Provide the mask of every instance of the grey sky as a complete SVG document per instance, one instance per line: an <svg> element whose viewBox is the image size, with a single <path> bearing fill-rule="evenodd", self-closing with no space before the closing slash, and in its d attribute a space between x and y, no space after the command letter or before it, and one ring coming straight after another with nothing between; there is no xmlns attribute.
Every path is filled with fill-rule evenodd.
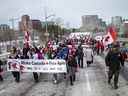
<svg viewBox="0 0 128 96"><path fill-rule="evenodd" d="M81 17L82 15L97 14L106 21L108 22L108 21L110 22L112 16L116 16L117 15L122 16L127 18L128 14L128 10L127 12L128 7L127 4L128 4L128 0L1 0L0 7L0 23L9 23L9 18L16 17L20 18L23 14L27 14L31 16L34 19L38 19L43 20L44 14L44 6L47 6L48 14L56 14L56 16L55 18L59 17L63 18L64 22L69 22L70 24L70 26L77 27L79 27L81 24Z"/></svg>

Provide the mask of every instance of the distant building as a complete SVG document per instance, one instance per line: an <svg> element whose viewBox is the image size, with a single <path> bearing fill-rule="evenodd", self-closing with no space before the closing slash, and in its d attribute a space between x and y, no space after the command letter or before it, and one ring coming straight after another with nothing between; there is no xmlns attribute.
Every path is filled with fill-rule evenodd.
<svg viewBox="0 0 128 96"><path fill-rule="evenodd" d="M2 35L2 34L6 36L7 37L6 35L8 34L8 36L11 34L12 30L11 30L9 25L5 24L1 24L0 27L0 35ZM13 35L15 35L14 33Z"/></svg>
<svg viewBox="0 0 128 96"><path fill-rule="evenodd" d="M118 33L119 36L122 37L128 37L128 21L126 20L125 19L121 25L120 24L120 29Z"/></svg>
<svg viewBox="0 0 128 96"><path fill-rule="evenodd" d="M31 33L32 40L39 40L39 38L40 34L39 34L42 30L42 26L41 21L36 19L32 19L31 21L32 27L31 25L32 31L32 35Z"/></svg>
<svg viewBox="0 0 128 96"><path fill-rule="evenodd" d="M24 32L27 31L29 32L30 36L30 37L32 41L31 44L33 41L33 44L35 40L38 36L39 38L39 31L43 30L42 29L42 25L40 20L33 19L29 18L31 17L27 15L23 15L21 18L21 22L20 20L19 25L20 32L21 34L19 35L24 36Z"/></svg>
<svg viewBox="0 0 128 96"><path fill-rule="evenodd" d="M1 24L0 27L0 41L9 41L14 40L16 35L15 31L11 29L9 25L5 24Z"/></svg>
<svg viewBox="0 0 128 96"><path fill-rule="evenodd" d="M36 19L32 20L31 21L32 25L32 29L37 30L41 30L42 29L42 25L40 20L34 20Z"/></svg>
<svg viewBox="0 0 128 96"><path fill-rule="evenodd" d="M32 24L29 16L28 15L24 15L21 17L21 21L19 23L19 28L21 32L22 30L22 32L27 30L31 30L32 28Z"/></svg>
<svg viewBox="0 0 128 96"><path fill-rule="evenodd" d="M19 23L19 27L20 31L26 31L24 30L28 29L28 31L37 30L41 29L42 27L41 21L39 20L33 19L29 19L31 18L27 15L23 15L21 18L21 21Z"/></svg>
<svg viewBox="0 0 128 96"><path fill-rule="evenodd" d="M0 31L5 31L10 30L10 29L9 25L5 24L1 24L0 27Z"/></svg>
<svg viewBox="0 0 128 96"><path fill-rule="evenodd" d="M114 16L116 17L112 17L112 24L115 28L116 26L117 32L119 32L122 25L123 21L121 16Z"/></svg>
<svg viewBox="0 0 128 96"><path fill-rule="evenodd" d="M122 23L123 21L121 16L114 16L116 17L112 17L112 24L116 26L117 27L119 27Z"/></svg>
<svg viewBox="0 0 128 96"><path fill-rule="evenodd" d="M124 21L126 22L123 22L124 32L125 37L128 37L128 21Z"/></svg>
<svg viewBox="0 0 128 96"><path fill-rule="evenodd" d="M92 32L96 31L100 31L105 29L106 25L107 24L103 21L102 20L102 19L97 16L99 15L85 15L83 16L82 17L82 27L79 29L82 31L92 31Z"/></svg>

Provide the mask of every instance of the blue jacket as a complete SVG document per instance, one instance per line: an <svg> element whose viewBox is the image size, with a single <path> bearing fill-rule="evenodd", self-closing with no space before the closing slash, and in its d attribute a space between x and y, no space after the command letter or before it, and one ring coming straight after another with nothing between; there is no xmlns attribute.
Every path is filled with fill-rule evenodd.
<svg viewBox="0 0 128 96"><path fill-rule="evenodd" d="M64 59L65 60L66 59L68 55L68 50L70 50L66 47L62 48L57 54L57 59Z"/></svg>

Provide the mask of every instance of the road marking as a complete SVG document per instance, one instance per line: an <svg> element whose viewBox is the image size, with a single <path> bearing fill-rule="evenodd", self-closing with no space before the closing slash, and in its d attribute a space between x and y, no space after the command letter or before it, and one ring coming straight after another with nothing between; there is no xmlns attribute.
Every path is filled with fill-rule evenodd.
<svg viewBox="0 0 128 96"><path fill-rule="evenodd" d="M87 82L87 89L90 93L92 91L91 86L89 79L88 72L85 73L85 74Z"/></svg>

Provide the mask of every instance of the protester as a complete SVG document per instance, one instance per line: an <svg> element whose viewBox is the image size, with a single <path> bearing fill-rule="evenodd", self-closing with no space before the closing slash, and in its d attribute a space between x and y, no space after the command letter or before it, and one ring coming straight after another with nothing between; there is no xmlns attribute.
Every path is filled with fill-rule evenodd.
<svg viewBox="0 0 128 96"><path fill-rule="evenodd" d="M101 42L101 52L103 55L104 49L103 39Z"/></svg>
<svg viewBox="0 0 128 96"><path fill-rule="evenodd" d="M96 45L97 51L97 55L101 55L100 54L102 50L100 49L103 48L103 47L100 41L97 41Z"/></svg>
<svg viewBox="0 0 128 96"><path fill-rule="evenodd" d="M84 51L84 58L86 58L87 67L89 67L90 64L93 63L93 51L91 47L89 45Z"/></svg>
<svg viewBox="0 0 128 96"><path fill-rule="evenodd" d="M123 67L126 59L127 59L127 55L126 52L122 51L120 53L120 60Z"/></svg>
<svg viewBox="0 0 128 96"><path fill-rule="evenodd" d="M24 44L23 49L22 53L23 51L23 58L25 59L29 59L28 52L30 50L28 45L26 44Z"/></svg>
<svg viewBox="0 0 128 96"><path fill-rule="evenodd" d="M49 47L47 51L47 54L48 58L46 59L53 59L52 55L53 53L53 51L51 47Z"/></svg>
<svg viewBox="0 0 128 96"><path fill-rule="evenodd" d="M83 49L81 45L81 43L78 47L78 50L77 48L76 53L78 60L79 67L83 68L83 55L84 57Z"/></svg>
<svg viewBox="0 0 128 96"><path fill-rule="evenodd" d="M3 81L2 72L3 72L3 68L2 67L3 63L0 59L0 81Z"/></svg>
<svg viewBox="0 0 128 96"><path fill-rule="evenodd" d="M40 51L36 46L35 48L35 54L33 55L33 59L44 59L41 52ZM36 83L39 82L39 77L37 72L33 72L33 76Z"/></svg>
<svg viewBox="0 0 128 96"><path fill-rule="evenodd" d="M16 47L13 47L12 53L10 57L8 58L13 59L19 59L20 57L18 53L17 54L17 50ZM15 79L15 80L17 83L20 82L20 72L16 71L12 71L13 76Z"/></svg>
<svg viewBox="0 0 128 96"><path fill-rule="evenodd" d="M53 52L54 56L53 55L53 59L62 59L67 61L69 49L68 48L65 44L60 44L56 51L57 52ZM54 75L53 73L53 78L55 85L57 83L58 79L57 73L56 73ZM67 74L64 74L64 79L66 76L65 75Z"/></svg>
<svg viewBox="0 0 128 96"><path fill-rule="evenodd" d="M126 47L125 44L126 43L123 43L120 49L121 53L120 51L120 54L122 58L120 58L122 66L124 66L125 60L128 58L127 53L128 52Z"/></svg>
<svg viewBox="0 0 128 96"><path fill-rule="evenodd" d="M108 83L111 84L111 80L114 74L114 88L117 89L118 87L118 82L119 74L121 67L121 63L120 58L121 58L118 45L114 44L112 49L110 49L105 59L106 63L106 67L107 65L109 67L108 78Z"/></svg>
<svg viewBox="0 0 128 96"><path fill-rule="evenodd" d="M75 74L77 67L77 63L76 59L74 55L69 55L68 61L67 62L68 66L68 70L70 78L70 84L73 85L74 83L72 82L74 82L76 77Z"/></svg>

